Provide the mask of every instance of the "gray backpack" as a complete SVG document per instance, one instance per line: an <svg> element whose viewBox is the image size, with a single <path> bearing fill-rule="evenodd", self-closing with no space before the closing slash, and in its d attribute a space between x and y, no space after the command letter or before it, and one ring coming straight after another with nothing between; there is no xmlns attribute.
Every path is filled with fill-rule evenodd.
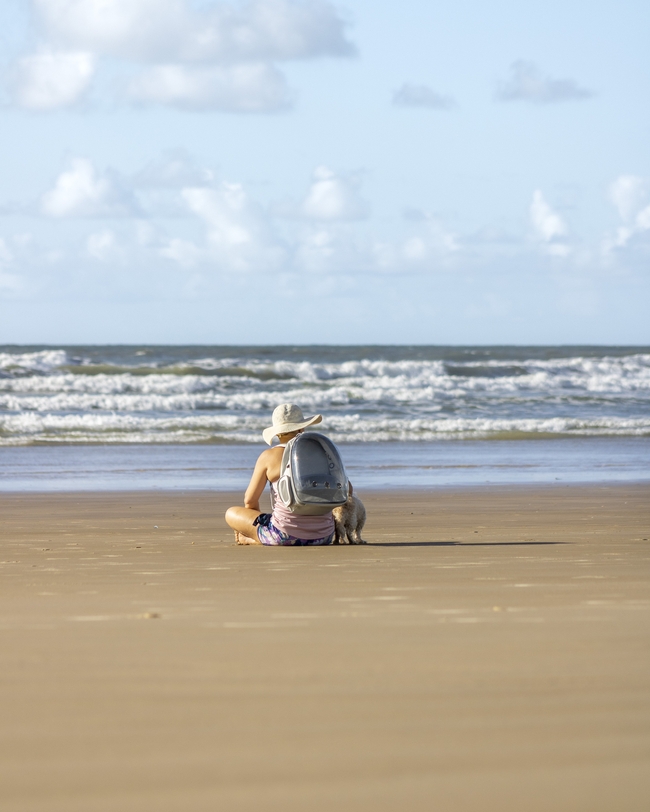
<svg viewBox="0 0 650 812"><path fill-rule="evenodd" d="M348 481L340 455L334 443L323 435L315 432L310 432L298 435L287 443L282 458L280 478L277 485L277 490L280 501L293 513L301 515L323 515L346 502L348 494Z"/></svg>

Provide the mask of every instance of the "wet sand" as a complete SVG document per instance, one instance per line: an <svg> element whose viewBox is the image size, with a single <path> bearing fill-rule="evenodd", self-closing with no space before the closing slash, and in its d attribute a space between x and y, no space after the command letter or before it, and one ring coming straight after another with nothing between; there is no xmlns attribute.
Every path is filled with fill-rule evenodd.
<svg viewBox="0 0 650 812"><path fill-rule="evenodd" d="M297 548L235 547L221 516L233 496L203 493L0 495L0 807L5 812L156 812L388 810L463 812L646 811L650 804L650 485L559 486L362 494L368 510L367 547Z"/></svg>

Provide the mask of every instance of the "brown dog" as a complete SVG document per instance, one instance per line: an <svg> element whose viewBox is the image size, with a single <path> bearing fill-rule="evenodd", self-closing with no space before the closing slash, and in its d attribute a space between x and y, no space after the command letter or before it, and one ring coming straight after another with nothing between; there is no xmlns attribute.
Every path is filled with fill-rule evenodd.
<svg viewBox="0 0 650 812"><path fill-rule="evenodd" d="M363 504L359 498L353 495L349 495L345 504L332 510L335 523L335 533L334 544L338 544L345 541L346 536L349 544L366 544L360 534L364 526L366 519L366 510Z"/></svg>

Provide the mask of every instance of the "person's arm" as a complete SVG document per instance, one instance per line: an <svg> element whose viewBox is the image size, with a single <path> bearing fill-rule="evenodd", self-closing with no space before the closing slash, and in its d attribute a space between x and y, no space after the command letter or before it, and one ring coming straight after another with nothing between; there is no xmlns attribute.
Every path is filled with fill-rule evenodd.
<svg viewBox="0 0 650 812"><path fill-rule="evenodd" d="M267 482L267 471L268 469L266 455L267 452L263 452L257 460L251 479L245 494L244 501L245 507L255 510L260 510L259 501Z"/></svg>

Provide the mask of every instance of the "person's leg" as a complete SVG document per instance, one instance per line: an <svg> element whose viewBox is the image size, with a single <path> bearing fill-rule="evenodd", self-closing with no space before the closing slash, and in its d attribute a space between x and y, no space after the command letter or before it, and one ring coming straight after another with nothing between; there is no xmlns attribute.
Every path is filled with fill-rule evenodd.
<svg viewBox="0 0 650 812"><path fill-rule="evenodd" d="M237 506L229 508L225 514L225 518L228 525L238 534L237 543L246 545L251 544L261 544L258 538L257 532L257 528L253 523L256 518L260 515L261 511L251 509Z"/></svg>

